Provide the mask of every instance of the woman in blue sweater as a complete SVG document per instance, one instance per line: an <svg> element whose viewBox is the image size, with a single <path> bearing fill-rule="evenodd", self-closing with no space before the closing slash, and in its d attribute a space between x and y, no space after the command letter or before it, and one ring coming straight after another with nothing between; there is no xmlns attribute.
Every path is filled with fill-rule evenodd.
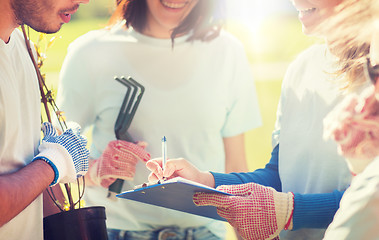
<svg viewBox="0 0 379 240"><path fill-rule="evenodd" d="M227 174L200 171L183 159L172 159L167 161L163 173L160 159L151 160L146 166L152 171L149 181L178 176L204 184L236 195L232 197L213 194L196 194L193 201L198 205L215 205L218 209L218 213L239 231L245 239L273 239L280 233L281 239L322 239L326 228L332 221L343 195L351 180L351 175L343 157L337 153L337 145L334 141L323 139L323 119L336 105L342 101L348 91L360 92L367 83L355 81L344 81L344 79L362 79L353 77L345 78L346 75L363 74L360 67L341 65L346 59L338 57L339 49L330 47L336 35L332 32L319 27L324 21L338 12L338 7L342 0L292 0L299 13L299 17L305 34L323 37L326 43L321 45L314 45L300 54L290 66L283 81L275 128L272 135L273 152L270 162L262 169L247 173L235 173ZM351 48L352 52L366 53L369 49L362 45L359 51ZM360 57L350 54L351 59Z"/></svg>

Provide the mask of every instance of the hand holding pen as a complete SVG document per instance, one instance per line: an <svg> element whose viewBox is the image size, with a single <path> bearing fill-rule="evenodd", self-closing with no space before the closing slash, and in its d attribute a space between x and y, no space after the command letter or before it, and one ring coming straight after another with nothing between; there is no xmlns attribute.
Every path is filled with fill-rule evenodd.
<svg viewBox="0 0 379 240"><path fill-rule="evenodd" d="M165 136L163 136L162 139L162 170L163 172L167 161L167 140ZM165 180L166 180L166 177L163 176L162 179Z"/></svg>
<svg viewBox="0 0 379 240"><path fill-rule="evenodd" d="M160 172L163 172L167 161L167 140L165 136L163 136L161 140L161 146L162 158L159 160L161 164L159 165ZM150 185L154 185L158 183L159 184L163 181L167 180L167 178L162 175L158 180L158 178L153 181L148 180L150 181L148 183L144 183L140 185L135 186L135 190L136 189L143 187L146 187Z"/></svg>
<svg viewBox="0 0 379 240"><path fill-rule="evenodd" d="M192 164L187 160L182 158L168 159L164 160L166 155L162 154L163 158L157 158L149 160L146 164L146 166L151 172L148 178L148 182L157 182L161 180L168 180L175 177L180 177L200 183L214 188L215 184L213 176L210 172L206 171L201 171ZM163 140L162 143L162 149L164 149L163 146Z"/></svg>

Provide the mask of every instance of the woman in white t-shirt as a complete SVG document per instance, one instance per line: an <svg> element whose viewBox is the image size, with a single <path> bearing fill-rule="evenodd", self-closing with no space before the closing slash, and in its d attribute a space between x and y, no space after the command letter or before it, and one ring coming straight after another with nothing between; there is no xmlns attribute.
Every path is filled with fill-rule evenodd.
<svg viewBox="0 0 379 240"><path fill-rule="evenodd" d="M150 156L161 156L161 136L166 136L169 156L184 156L200 169L215 169L221 172L236 172L247 171L244 144L244 132L260 126L261 122L255 89L248 61L242 44L229 34L221 30L222 0L165 1L155 0L120 1L112 19L116 23L109 28L90 32L80 37L71 44L62 68L57 102L65 113L68 119L73 119L84 128L93 126L91 153L93 160L86 180L93 185L86 188L85 200L87 205L105 205L110 239L120 239L144 237L154 239L162 235L174 235L176 240L191 236L195 239L221 239L225 237L225 225L221 222L140 203L123 200L113 201L107 198L109 184L117 178L125 179L123 191L131 189L135 186L147 181L149 173L144 163ZM114 80L115 76L130 76L145 87L145 91L128 132L135 140L146 141L148 145L136 144L115 140L114 125L126 92L126 87ZM118 169L111 169L116 162Z"/></svg>

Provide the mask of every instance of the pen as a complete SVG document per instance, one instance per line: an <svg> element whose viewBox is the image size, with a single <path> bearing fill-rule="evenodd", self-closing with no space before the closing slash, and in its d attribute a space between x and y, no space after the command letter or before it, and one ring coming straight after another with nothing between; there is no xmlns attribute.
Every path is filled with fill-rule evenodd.
<svg viewBox="0 0 379 240"><path fill-rule="evenodd" d="M162 139L162 169L163 171L166 163L167 157L167 140L165 136L163 136ZM165 180L165 178L162 179Z"/></svg>

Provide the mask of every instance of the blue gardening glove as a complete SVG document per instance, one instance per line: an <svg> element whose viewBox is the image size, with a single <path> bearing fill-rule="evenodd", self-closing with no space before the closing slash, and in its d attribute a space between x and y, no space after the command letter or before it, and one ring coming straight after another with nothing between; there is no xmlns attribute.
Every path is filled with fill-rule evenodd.
<svg viewBox="0 0 379 240"><path fill-rule="evenodd" d="M39 147L39 154L32 160L42 159L51 165L55 173L55 177L50 186L60 183L74 182L76 178L84 175L88 169L88 160L89 152L86 148L87 141L85 137L80 134L80 126L76 124L58 136L56 130L50 123L46 122L42 124L42 130L44 134L44 137Z"/></svg>

